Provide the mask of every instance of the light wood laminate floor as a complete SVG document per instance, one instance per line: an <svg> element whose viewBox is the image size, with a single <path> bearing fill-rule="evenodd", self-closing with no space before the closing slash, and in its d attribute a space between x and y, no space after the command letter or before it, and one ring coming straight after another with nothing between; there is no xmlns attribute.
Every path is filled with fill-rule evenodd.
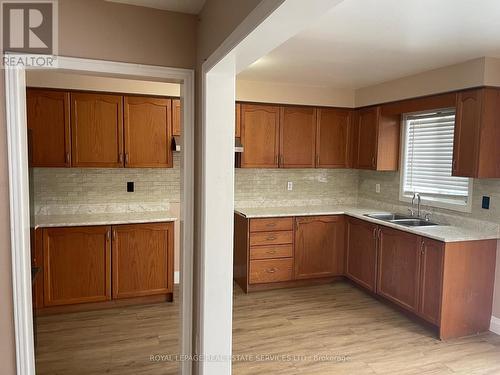
<svg viewBox="0 0 500 375"><path fill-rule="evenodd" d="M233 374L239 375L260 374L347 374L351 375L378 374L500 374L500 336L490 333L444 342L437 340L431 331L414 322L389 306L376 300L348 283L339 282L333 284L253 293L246 295L236 285L234 294L233 349L234 353ZM177 364L169 362L150 362L150 354L175 353L177 348L178 318L176 304L161 304L149 306L132 307L96 312L70 314L39 318L39 348L37 352L38 374L177 374Z"/></svg>

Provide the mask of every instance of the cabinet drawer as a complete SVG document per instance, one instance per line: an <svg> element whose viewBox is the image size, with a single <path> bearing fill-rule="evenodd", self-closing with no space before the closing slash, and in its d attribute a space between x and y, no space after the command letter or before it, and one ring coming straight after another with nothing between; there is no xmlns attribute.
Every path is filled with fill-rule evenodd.
<svg viewBox="0 0 500 375"><path fill-rule="evenodd" d="M283 259L259 260L254 260L250 261L249 283L251 284L266 283L288 281L292 279L293 259L289 258L285 258Z"/></svg>
<svg viewBox="0 0 500 375"><path fill-rule="evenodd" d="M250 232L271 231L293 230L293 217L287 217L285 218L274 218L252 219L250 221Z"/></svg>
<svg viewBox="0 0 500 375"><path fill-rule="evenodd" d="M281 258L293 257L293 248L291 244L285 245L262 246L254 247L250 247L250 260L258 259Z"/></svg>
<svg viewBox="0 0 500 375"><path fill-rule="evenodd" d="M261 245L289 244L293 242L293 231L280 231L282 232L276 231L278 232L258 232L250 234L250 246Z"/></svg>

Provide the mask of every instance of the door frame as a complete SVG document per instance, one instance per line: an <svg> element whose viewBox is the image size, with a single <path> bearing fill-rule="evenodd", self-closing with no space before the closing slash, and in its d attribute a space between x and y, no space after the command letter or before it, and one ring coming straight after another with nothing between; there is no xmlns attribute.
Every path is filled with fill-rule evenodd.
<svg viewBox="0 0 500 375"><path fill-rule="evenodd" d="M27 133L26 122L26 92L25 69L5 66L6 118L8 153L12 272L17 375L35 375L35 356L33 336L31 264L30 247L30 222ZM192 342L193 302L193 234L194 218L193 214L194 190L194 70L79 58L59 56L57 70L69 73L91 74L121 78L177 83L181 84L181 98L183 102L182 121L183 131L181 139L182 152L181 157L181 207L180 222L181 232L180 287L181 345L180 355L191 356L193 348ZM181 361L182 374L191 374L192 368L190 361Z"/></svg>

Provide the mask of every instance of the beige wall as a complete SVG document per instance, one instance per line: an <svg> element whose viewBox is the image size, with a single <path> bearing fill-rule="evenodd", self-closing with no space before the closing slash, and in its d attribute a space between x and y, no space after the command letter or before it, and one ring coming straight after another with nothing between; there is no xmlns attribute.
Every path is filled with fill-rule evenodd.
<svg viewBox="0 0 500 375"><path fill-rule="evenodd" d="M323 87L305 86L268 82L264 82L237 80L236 87L236 100L258 102L264 102L288 104L317 105L323 106L354 107L355 95L354 90L348 89L335 89Z"/></svg>
<svg viewBox="0 0 500 375"><path fill-rule="evenodd" d="M196 28L197 20L196 16L97 0L59 0L59 55L64 56L79 57L175 67L194 68L196 57Z"/></svg>
<svg viewBox="0 0 500 375"><path fill-rule="evenodd" d="M41 71L35 70L29 70L26 75L26 86L35 87L86 90L141 94L171 96L180 96L180 85L171 83L144 81L116 78L91 76L87 75L71 74L45 70Z"/></svg>
<svg viewBox="0 0 500 375"><path fill-rule="evenodd" d="M474 60L417 74L399 79L386 82L376 85L356 90L355 99L356 106L361 106L392 101L402 99L427 95L483 85L485 68L485 58L480 58Z"/></svg>

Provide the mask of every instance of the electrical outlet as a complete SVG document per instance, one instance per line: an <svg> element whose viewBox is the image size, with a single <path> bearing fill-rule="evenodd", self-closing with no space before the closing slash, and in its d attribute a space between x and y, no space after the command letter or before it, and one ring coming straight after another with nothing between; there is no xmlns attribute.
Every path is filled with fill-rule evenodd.
<svg viewBox="0 0 500 375"><path fill-rule="evenodd" d="M489 209L490 205L490 197L488 196L483 196L482 199L482 208L485 209Z"/></svg>
<svg viewBox="0 0 500 375"><path fill-rule="evenodd" d="M375 185L375 191L376 193L380 193L380 184L378 183L376 184Z"/></svg>
<svg viewBox="0 0 500 375"><path fill-rule="evenodd" d="M127 192L134 192L135 189L134 182L127 182Z"/></svg>
<svg viewBox="0 0 500 375"><path fill-rule="evenodd" d="M288 181L287 184L287 189L288 191L292 191L293 189L293 183L292 181Z"/></svg>

